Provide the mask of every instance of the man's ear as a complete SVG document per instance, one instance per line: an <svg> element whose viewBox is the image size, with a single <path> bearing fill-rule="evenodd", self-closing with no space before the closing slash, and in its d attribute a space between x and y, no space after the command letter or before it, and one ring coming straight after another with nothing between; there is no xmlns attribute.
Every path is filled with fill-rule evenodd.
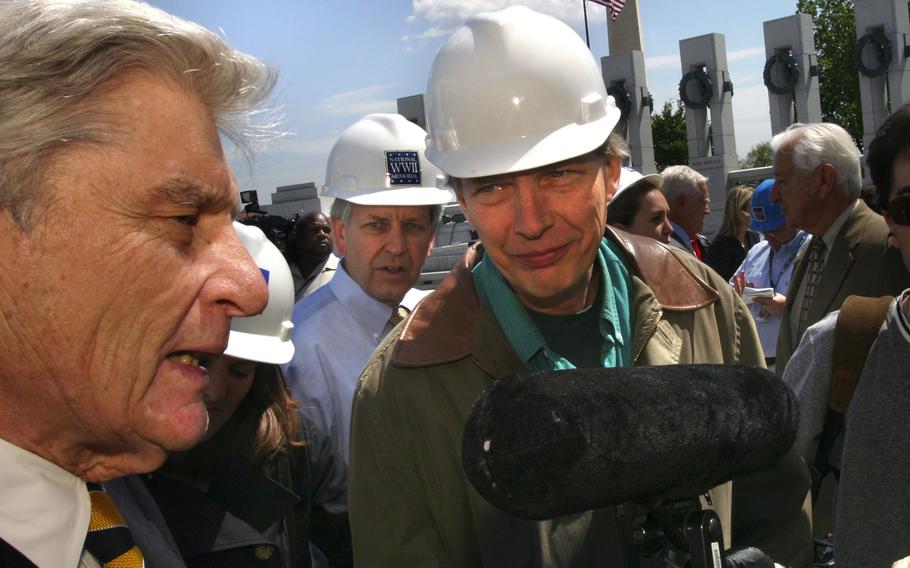
<svg viewBox="0 0 910 568"><path fill-rule="evenodd" d="M332 217L331 219L331 223L334 236L335 246L340 256L346 256L346 243L345 239L346 235L344 223L339 219Z"/></svg>
<svg viewBox="0 0 910 568"><path fill-rule="evenodd" d="M818 175L819 183L819 195L822 197L826 197L830 191L837 188L837 169L831 164L825 163L818 166L816 174Z"/></svg>
<svg viewBox="0 0 910 568"><path fill-rule="evenodd" d="M608 205L611 202L617 190L621 171L621 159L616 156L612 156L607 159L602 168L603 175L605 186L605 200Z"/></svg>
<svg viewBox="0 0 910 568"><path fill-rule="evenodd" d="M688 196L684 191L680 191L669 205L673 208L681 209L685 209L689 202Z"/></svg>

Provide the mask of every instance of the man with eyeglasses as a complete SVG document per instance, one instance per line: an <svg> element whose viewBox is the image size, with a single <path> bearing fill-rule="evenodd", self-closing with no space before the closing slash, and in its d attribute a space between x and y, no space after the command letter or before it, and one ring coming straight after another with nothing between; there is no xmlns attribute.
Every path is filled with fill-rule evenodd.
<svg viewBox="0 0 910 568"><path fill-rule="evenodd" d="M782 320L776 353L776 368L782 372L806 329L839 307L849 295L879 296L897 293L910 285L910 280L897 251L888 244L888 229L884 221L858 198L861 187L860 153L849 134L838 125L829 123L794 124L772 139L774 179L771 201L780 205L788 225L812 234L813 238L794 272Z"/></svg>
<svg viewBox="0 0 910 568"><path fill-rule="evenodd" d="M904 416L910 400L906 379L910 374L910 289L906 289L889 306L885 320L868 355L847 411L840 465L841 470L836 505L834 558L838 566L890 566L895 560L910 555L910 524L904 521L910 514L910 495L906 491L906 473L910 467L910 431L905 427ZM905 105L886 120L869 146L867 163L877 194L891 242L900 252L904 277L910 274L910 138L906 134L910 128L910 105ZM809 328L787 367L784 379L795 391L800 402L800 425L796 445L808 463L813 462L823 432L832 383L832 357L839 313L834 312ZM863 278L874 280L875 274L865 272Z"/></svg>

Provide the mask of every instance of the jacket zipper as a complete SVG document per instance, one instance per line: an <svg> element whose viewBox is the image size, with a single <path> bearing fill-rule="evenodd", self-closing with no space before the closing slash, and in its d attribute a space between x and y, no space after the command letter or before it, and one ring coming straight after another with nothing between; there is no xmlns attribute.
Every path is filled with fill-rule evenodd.
<svg viewBox="0 0 910 568"><path fill-rule="evenodd" d="M653 318L651 324L646 329L641 345L633 358L632 366L636 365L647 344L656 331L660 320L662 317L662 310L658 310L655 318Z"/></svg>

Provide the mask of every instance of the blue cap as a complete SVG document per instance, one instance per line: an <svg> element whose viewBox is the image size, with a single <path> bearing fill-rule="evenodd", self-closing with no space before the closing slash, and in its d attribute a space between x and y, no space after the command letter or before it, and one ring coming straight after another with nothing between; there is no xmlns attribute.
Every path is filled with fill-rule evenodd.
<svg viewBox="0 0 910 568"><path fill-rule="evenodd" d="M774 184L774 179L767 179L760 183L755 190L752 197L752 210L751 229L761 233L775 231L785 225L785 219L781 211L780 203L771 203L771 195Z"/></svg>

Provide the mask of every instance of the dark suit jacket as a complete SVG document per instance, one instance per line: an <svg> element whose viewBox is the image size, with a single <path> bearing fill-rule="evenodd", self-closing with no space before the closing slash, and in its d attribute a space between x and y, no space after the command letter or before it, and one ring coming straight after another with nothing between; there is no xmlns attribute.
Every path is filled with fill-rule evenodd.
<svg viewBox="0 0 910 568"><path fill-rule="evenodd" d="M11 545L4 540L0 538L0 565L4 568L37 568L36 565L29 560Z"/></svg>
<svg viewBox="0 0 910 568"><path fill-rule="evenodd" d="M815 289L814 296L807 315L807 326L815 323L834 310L838 310L848 295L873 296L895 295L910 286L910 274L904 265L898 250L888 245L888 229L882 217L874 212L860 200L837 236ZM795 331L791 326L791 314L796 296L806 271L809 255L805 253L793 272L790 288L795 293L788 295L782 320L776 354L778 372L782 374L786 364L797 346L798 340L794 340Z"/></svg>
<svg viewBox="0 0 910 568"><path fill-rule="evenodd" d="M130 475L103 483L104 488L115 504L126 522L135 543L143 553L146 568L185 568L184 562L162 515L157 505L139 475Z"/></svg>

